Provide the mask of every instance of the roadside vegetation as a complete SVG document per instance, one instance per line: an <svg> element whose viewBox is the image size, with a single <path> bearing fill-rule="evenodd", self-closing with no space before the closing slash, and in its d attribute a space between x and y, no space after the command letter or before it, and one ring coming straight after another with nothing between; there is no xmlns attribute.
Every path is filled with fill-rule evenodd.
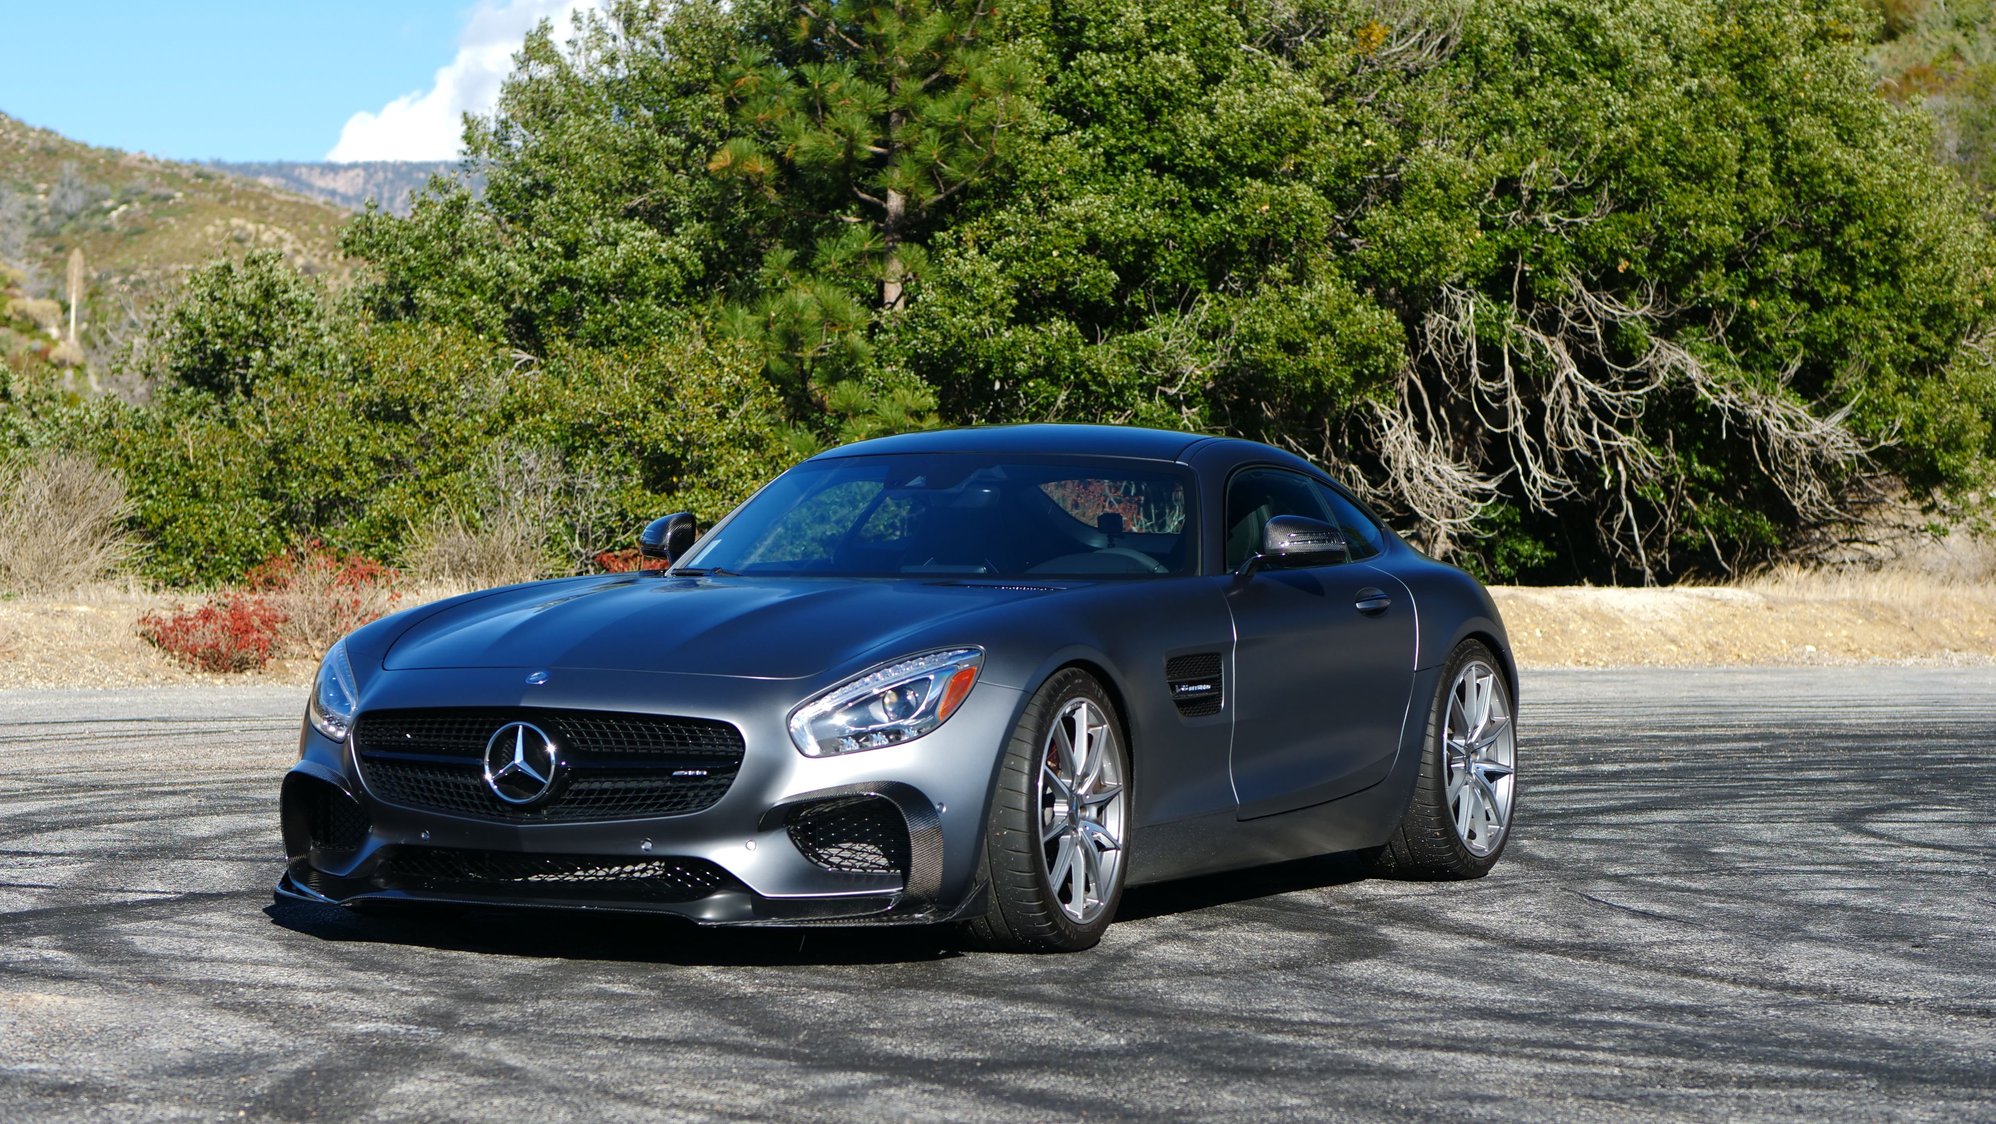
<svg viewBox="0 0 1996 1124"><path fill-rule="evenodd" d="M1420 545L1497 582L1639 584L1713 580L1836 555L1888 510L1942 532L1987 527L1996 481L1996 248L1989 220L1996 55L1975 3L1742 0L1145 0L1077 5L624 0L562 48L547 27L528 38L494 115L468 122L465 174L435 179L405 216L371 209L335 229L322 207L200 171L75 146L0 117L0 262L7 287L0 333L0 592L62 582L26 507L36 471L97 480L98 515L67 527L98 542L54 548L67 565L217 598L204 619L153 609L146 635L193 664L251 665L317 644L278 625L317 615L263 582L287 558L299 580L361 568L387 588L467 586L614 566L646 518L683 507L710 521L795 458L839 441L933 425L1064 419L1233 433L1286 446L1335 468ZM59 270L81 249L85 330L72 342ZM128 285L104 270L140 245L161 247ZM241 198L246 226L200 209Z"/></svg>

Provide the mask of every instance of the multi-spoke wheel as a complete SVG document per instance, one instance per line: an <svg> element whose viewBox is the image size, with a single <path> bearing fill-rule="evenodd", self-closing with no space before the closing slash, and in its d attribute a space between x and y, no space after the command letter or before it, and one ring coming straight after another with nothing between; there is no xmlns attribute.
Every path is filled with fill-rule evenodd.
<svg viewBox="0 0 1996 1124"><path fill-rule="evenodd" d="M1065 703L1051 726L1041 756L1039 804L1041 832L1049 889L1065 914L1074 922L1085 925L1099 918L1120 882L1125 806L1120 757L1110 716L1092 699L1082 695Z"/></svg>
<svg viewBox="0 0 1996 1124"><path fill-rule="evenodd" d="M1494 865L1507 842L1515 799L1515 739L1514 714L1508 683L1499 663L1483 644L1467 641L1456 649L1445 667L1429 712L1425 753L1407 810L1394 833L1374 855L1375 866L1383 873L1406 878L1454 879L1480 877Z"/></svg>
<svg viewBox="0 0 1996 1124"><path fill-rule="evenodd" d="M985 841L984 871L990 900L986 913L963 924L966 934L978 945L1022 951L1071 951L1094 946L1113 917L1124 882L1128 811L1128 756L1114 708L1099 683L1085 672L1070 668L1051 677L1033 697L1008 743L992 804Z"/></svg>
<svg viewBox="0 0 1996 1124"><path fill-rule="evenodd" d="M1445 720L1441 734L1449 817L1462 846L1476 857L1490 856L1501 846L1508 828L1512 803L1515 744L1508 698L1499 672L1481 659L1472 659L1460 666L1448 691Z"/></svg>

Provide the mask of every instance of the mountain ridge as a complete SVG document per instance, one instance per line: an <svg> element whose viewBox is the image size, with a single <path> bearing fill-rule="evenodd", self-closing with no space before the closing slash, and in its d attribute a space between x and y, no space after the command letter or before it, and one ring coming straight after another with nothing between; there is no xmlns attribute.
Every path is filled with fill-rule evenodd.
<svg viewBox="0 0 1996 1124"><path fill-rule="evenodd" d="M423 162L400 161L328 162L272 161L210 161L205 166L283 190L357 211L372 203L393 214L408 215L415 195L435 176L463 175L458 163L451 161Z"/></svg>

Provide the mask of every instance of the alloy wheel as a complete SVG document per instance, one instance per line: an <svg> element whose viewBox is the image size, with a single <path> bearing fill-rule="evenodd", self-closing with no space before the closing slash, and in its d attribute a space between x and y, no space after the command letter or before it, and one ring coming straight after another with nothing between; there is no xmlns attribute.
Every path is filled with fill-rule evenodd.
<svg viewBox="0 0 1996 1124"><path fill-rule="evenodd" d="M1490 856L1502 843L1510 820L1514 791L1515 734L1506 686L1497 672L1479 659L1463 664L1450 688L1442 736L1449 814L1459 840L1473 856Z"/></svg>
<svg viewBox="0 0 1996 1124"><path fill-rule="evenodd" d="M1123 853L1126 802L1122 763L1113 726L1098 706L1087 698L1072 698L1061 707L1042 748L1039 793L1041 836L1049 890L1069 919L1084 926L1099 917L1118 882Z"/></svg>

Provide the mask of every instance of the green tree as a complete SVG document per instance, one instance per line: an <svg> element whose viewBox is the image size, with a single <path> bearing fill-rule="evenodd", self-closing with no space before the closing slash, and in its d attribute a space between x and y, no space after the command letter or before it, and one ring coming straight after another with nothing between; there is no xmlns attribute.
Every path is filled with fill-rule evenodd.
<svg viewBox="0 0 1996 1124"><path fill-rule="evenodd" d="M1502 576L1647 580L1759 562L1842 517L1885 474L1951 511L1989 493L1996 386L1986 347L1996 254L1972 199L1934 165L1926 118L1877 96L1865 57L1876 23L1854 0L1076 0L1051 4L625 1L560 48L546 29L529 38L495 113L466 132L486 194L439 183L406 220L373 213L354 224L346 245L372 266L365 304L381 320L448 325L554 365L565 347L605 353L694 338L739 340L782 400L795 448L924 423L931 409L958 423L1061 418L1225 430L1285 444L1334 465L1429 547Z"/></svg>
<svg viewBox="0 0 1996 1124"><path fill-rule="evenodd" d="M194 272L187 280L181 297L162 318L151 347L154 370L169 382L217 398L246 395L271 374L293 370L322 368L332 361L333 334L321 286L292 268L274 251L254 251L239 261L222 260Z"/></svg>
<svg viewBox="0 0 1996 1124"><path fill-rule="evenodd" d="M997 17L990 0L816 0L797 5L787 50L776 52L749 45L723 79L737 132L712 155L707 168L775 198L782 214L803 227L786 239L778 275L791 263L786 255L804 250L818 273L841 277L863 262L876 275L879 308L902 308L910 247L941 220L951 199L981 181L1016 148L1031 118L1029 92L1038 77L1022 44L999 39L995 49L988 41Z"/></svg>

